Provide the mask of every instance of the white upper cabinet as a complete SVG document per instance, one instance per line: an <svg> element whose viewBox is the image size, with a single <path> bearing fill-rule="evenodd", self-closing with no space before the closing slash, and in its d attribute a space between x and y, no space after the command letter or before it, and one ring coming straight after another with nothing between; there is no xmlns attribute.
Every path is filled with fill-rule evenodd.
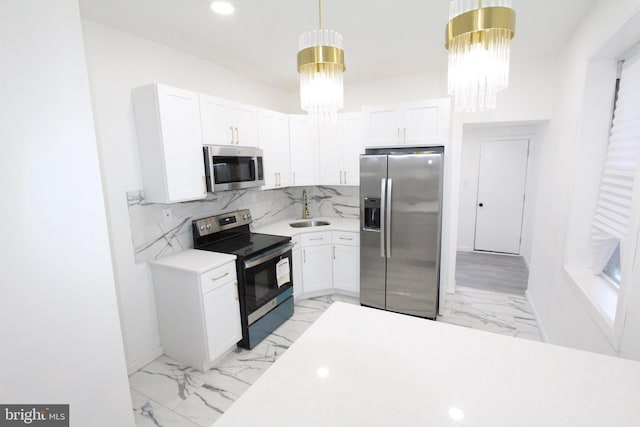
<svg viewBox="0 0 640 427"><path fill-rule="evenodd" d="M172 203L206 198L206 194L204 166L202 150L202 137L200 123L198 94L193 92L157 84L153 84L132 90L132 94L144 185L145 198L147 202L158 203Z"/></svg>
<svg viewBox="0 0 640 427"><path fill-rule="evenodd" d="M319 181L319 138L318 127L311 123L307 115L289 115L290 137L291 169L292 186L318 185Z"/></svg>
<svg viewBox="0 0 640 427"><path fill-rule="evenodd" d="M344 168L342 185L359 185L359 155L364 153L363 126L363 116L361 112L349 113L343 115L343 170Z"/></svg>
<svg viewBox="0 0 640 427"><path fill-rule="evenodd" d="M258 138L257 111L255 107L230 101L220 98L213 97L208 95L200 94L199 98L200 106L200 114L202 130L202 143L206 145L227 145L258 146Z"/></svg>
<svg viewBox="0 0 640 427"><path fill-rule="evenodd" d="M263 164L264 168L265 184L262 188L267 189L286 187L291 185L291 167L289 133L289 119L287 115L273 111L265 110L258 110L258 125L259 145L263 152Z"/></svg>
<svg viewBox="0 0 640 427"><path fill-rule="evenodd" d="M359 155L363 152L362 119L362 113L348 113L339 115L338 123L319 126L320 177L320 185L359 185Z"/></svg>
<svg viewBox="0 0 640 427"><path fill-rule="evenodd" d="M450 118L450 98L445 98L392 106L364 107L365 125L365 146L377 147L402 145L413 146L427 145L435 143L442 144L449 138Z"/></svg>
<svg viewBox="0 0 640 427"><path fill-rule="evenodd" d="M344 168L343 167L343 150L344 141L343 126L343 121L340 115L337 123L319 125L318 129L319 137L319 162L320 166L319 183L323 185L339 185L343 184L342 180Z"/></svg>

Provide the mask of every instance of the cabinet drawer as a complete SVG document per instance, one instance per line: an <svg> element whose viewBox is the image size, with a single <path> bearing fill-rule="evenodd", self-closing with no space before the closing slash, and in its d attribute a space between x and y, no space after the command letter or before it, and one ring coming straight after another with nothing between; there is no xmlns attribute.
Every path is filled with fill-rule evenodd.
<svg viewBox="0 0 640 427"><path fill-rule="evenodd" d="M342 232L334 231L332 237L333 244L336 244L352 246L360 246L360 237L359 233L347 232Z"/></svg>
<svg viewBox="0 0 640 427"><path fill-rule="evenodd" d="M202 293L205 294L231 281L236 281L236 267L235 262L231 262L222 266L202 274L201 277L201 285Z"/></svg>
<svg viewBox="0 0 640 427"><path fill-rule="evenodd" d="M315 233L306 233L301 236L301 242L303 247L306 247L327 244L331 244L331 232L317 232Z"/></svg>

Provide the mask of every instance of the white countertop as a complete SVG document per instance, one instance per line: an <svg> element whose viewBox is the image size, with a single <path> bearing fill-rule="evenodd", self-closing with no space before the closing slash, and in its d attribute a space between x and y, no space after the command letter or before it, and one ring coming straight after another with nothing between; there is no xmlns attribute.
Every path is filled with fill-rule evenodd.
<svg viewBox="0 0 640 427"><path fill-rule="evenodd" d="M242 426L280 427L293 426L390 426L559 427L636 427L640 425L640 362L617 358L504 336L343 303L335 303L217 420L215 427Z"/></svg>
<svg viewBox="0 0 640 427"><path fill-rule="evenodd" d="M236 255L213 252L191 249L181 252L164 257L160 259L149 262L150 264L164 266L200 274L212 269L216 268L229 262L235 261Z"/></svg>
<svg viewBox="0 0 640 427"><path fill-rule="evenodd" d="M289 236L294 236L298 234L325 231L336 231L359 232L360 220L358 219L331 217L314 217L307 220L318 220L330 222L330 225L325 226L294 228L288 224L306 220L294 218L280 221L257 227L252 227L252 232Z"/></svg>

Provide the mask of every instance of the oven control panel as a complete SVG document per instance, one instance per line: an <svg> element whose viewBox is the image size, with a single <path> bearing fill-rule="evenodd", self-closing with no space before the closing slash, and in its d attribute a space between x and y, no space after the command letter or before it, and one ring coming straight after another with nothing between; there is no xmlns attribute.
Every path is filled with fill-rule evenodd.
<svg viewBox="0 0 640 427"><path fill-rule="evenodd" d="M199 219L193 221L193 225L199 236L206 236L221 231L226 230L245 225L250 224L252 221L251 215L249 210L239 210L241 211L232 212Z"/></svg>

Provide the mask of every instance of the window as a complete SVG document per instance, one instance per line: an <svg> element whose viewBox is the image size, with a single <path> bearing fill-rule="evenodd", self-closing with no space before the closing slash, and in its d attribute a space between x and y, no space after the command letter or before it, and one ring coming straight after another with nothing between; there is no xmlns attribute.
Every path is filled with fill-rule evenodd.
<svg viewBox="0 0 640 427"><path fill-rule="evenodd" d="M601 178L592 231L593 259L594 272L601 274L619 287L623 280L620 251L622 243L629 237L633 202L634 183L640 152L640 82L640 61L637 54L632 60L619 64L619 77L617 81L610 133L604 166Z"/></svg>

